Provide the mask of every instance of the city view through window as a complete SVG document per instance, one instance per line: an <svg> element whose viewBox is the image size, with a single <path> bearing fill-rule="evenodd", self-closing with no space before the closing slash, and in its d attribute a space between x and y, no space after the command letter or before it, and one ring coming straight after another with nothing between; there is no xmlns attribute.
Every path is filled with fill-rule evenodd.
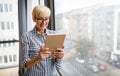
<svg viewBox="0 0 120 76"><path fill-rule="evenodd" d="M120 30L120 1L118 0L72 0L55 0L55 18L56 24L55 22L56 27L56 31L66 33L67 35L64 45L65 45L65 55L63 63L63 71L64 76L120 76Z"/></svg>
<svg viewBox="0 0 120 76"><path fill-rule="evenodd" d="M0 68L2 68L14 66L18 66L18 64L19 58L18 60L19 54L19 45L18 40L19 36L18 29L18 4L17 0L0 0Z"/></svg>

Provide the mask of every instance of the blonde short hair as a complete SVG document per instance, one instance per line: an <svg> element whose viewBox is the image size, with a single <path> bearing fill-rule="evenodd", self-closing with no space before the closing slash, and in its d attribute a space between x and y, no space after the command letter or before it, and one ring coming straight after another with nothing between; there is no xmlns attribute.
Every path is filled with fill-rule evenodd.
<svg viewBox="0 0 120 76"><path fill-rule="evenodd" d="M44 16L48 16L49 17L51 13L51 10L46 6L42 6L39 5L35 6L32 12L32 18L35 23L35 18L41 17Z"/></svg>

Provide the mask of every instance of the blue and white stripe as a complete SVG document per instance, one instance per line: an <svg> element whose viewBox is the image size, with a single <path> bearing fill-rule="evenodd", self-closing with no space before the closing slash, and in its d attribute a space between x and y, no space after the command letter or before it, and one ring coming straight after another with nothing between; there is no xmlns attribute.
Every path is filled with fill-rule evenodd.
<svg viewBox="0 0 120 76"><path fill-rule="evenodd" d="M34 29L28 32L23 34L21 38L22 55L21 59L22 57L22 67L24 67L26 69L25 76L57 76L55 75L56 69L57 67L58 69L62 66L60 66L61 63L60 62L56 62L54 57L48 58L45 59L39 62L35 65L30 68L26 68L25 65L26 62L31 59L37 56L40 48L40 46L44 46L46 38L46 35L50 33L54 33L54 32L47 29L46 28L46 33L43 35L42 35L39 33L38 32L34 26Z"/></svg>

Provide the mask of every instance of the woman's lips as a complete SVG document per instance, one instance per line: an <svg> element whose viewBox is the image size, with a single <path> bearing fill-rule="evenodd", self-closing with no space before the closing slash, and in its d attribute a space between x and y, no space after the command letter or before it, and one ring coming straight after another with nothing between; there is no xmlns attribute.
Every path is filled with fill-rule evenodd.
<svg viewBox="0 0 120 76"><path fill-rule="evenodd" d="M46 28L46 26L44 25L40 25L41 28Z"/></svg>

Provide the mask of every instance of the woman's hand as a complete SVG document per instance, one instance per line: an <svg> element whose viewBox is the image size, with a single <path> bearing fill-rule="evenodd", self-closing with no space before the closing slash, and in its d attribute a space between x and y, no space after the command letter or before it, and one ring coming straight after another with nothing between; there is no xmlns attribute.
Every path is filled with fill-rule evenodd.
<svg viewBox="0 0 120 76"><path fill-rule="evenodd" d="M51 50L50 52L49 48L43 47L41 47L39 53L37 57L39 59L43 59L49 57L51 54Z"/></svg>
<svg viewBox="0 0 120 76"><path fill-rule="evenodd" d="M64 56L64 52L63 48L57 48L55 52L54 51L54 56L55 56L57 61L61 60Z"/></svg>
<svg viewBox="0 0 120 76"><path fill-rule="evenodd" d="M50 53L49 48L45 48L41 47L39 53L35 58L31 59L26 62L25 66L29 68L30 67L31 67L37 63L45 58L49 57L51 55L51 51Z"/></svg>

